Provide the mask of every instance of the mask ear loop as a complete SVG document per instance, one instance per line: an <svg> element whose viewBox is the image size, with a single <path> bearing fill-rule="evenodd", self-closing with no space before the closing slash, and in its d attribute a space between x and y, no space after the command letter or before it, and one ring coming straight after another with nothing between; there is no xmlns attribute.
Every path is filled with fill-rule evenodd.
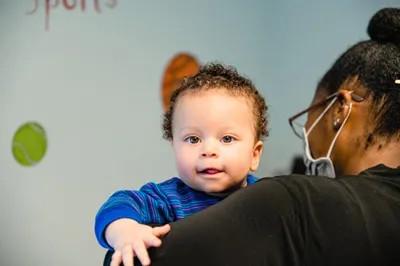
<svg viewBox="0 0 400 266"><path fill-rule="evenodd" d="M317 118L309 129L310 130L306 131L306 136L304 137L308 137L309 134L314 128L317 124L322 118L325 114L327 112L337 99L337 95L329 104L326 108Z"/></svg>
<svg viewBox="0 0 400 266"><path fill-rule="evenodd" d="M308 140L308 136L310 133L322 118L325 114L327 112L337 99L337 95L336 97L331 100L331 101L325 109L317 118L313 123L307 132L304 126L303 128L304 136L304 140L306 144L306 152L308 157L313 159L314 160L315 160L311 153L309 146Z"/></svg>
<svg viewBox="0 0 400 266"><path fill-rule="evenodd" d="M329 158L333 149L335 143L337 139L340 134L340 133L344 127L350 115L352 108L352 103L351 101L349 105L349 109L348 113L345 118L342 124L338 130L335 136L327 153L328 154L325 156Z"/></svg>

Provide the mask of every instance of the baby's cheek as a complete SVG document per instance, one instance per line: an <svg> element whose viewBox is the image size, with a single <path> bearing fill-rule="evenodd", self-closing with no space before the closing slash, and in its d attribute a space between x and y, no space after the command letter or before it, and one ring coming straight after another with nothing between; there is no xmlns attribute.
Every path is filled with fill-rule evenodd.
<svg viewBox="0 0 400 266"><path fill-rule="evenodd" d="M195 167L194 163L190 156L183 156L185 155L177 157L177 168L180 175L184 175L187 176L191 174L194 171Z"/></svg>
<svg viewBox="0 0 400 266"><path fill-rule="evenodd" d="M233 159L231 164L234 171L236 173L239 175L245 175L250 171L252 158L248 156L244 156L240 157L237 157Z"/></svg>

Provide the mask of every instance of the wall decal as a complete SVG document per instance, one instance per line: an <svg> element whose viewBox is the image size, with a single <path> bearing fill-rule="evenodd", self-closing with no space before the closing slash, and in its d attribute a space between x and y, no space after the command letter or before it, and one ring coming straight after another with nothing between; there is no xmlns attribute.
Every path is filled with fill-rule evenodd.
<svg viewBox="0 0 400 266"><path fill-rule="evenodd" d="M162 79L161 94L164 111L167 111L169 107L170 98L173 92L182 80L186 77L195 75L199 70L200 65L197 60L193 55L186 53L178 53L170 60L165 69L164 74Z"/></svg>
<svg viewBox="0 0 400 266"><path fill-rule="evenodd" d="M104 6L108 8L114 8L117 4L117 0L102 0L104 1L96 0L43 0L44 7L45 13L45 28L47 32L50 28L50 14L52 10L57 8L61 8L68 11L73 11L76 9L80 9L81 12L85 12L88 7L92 5L93 10L98 13L101 13ZM33 8L26 12L27 15L31 15L35 14L38 10L40 5L40 0L33 0Z"/></svg>
<svg viewBox="0 0 400 266"><path fill-rule="evenodd" d="M19 127L15 133L12 142L12 153L15 159L20 165L27 166L31 166L35 165L40 162L43 158L46 152L47 148L47 138L46 133L44 129L39 123L35 122L27 122Z"/></svg>

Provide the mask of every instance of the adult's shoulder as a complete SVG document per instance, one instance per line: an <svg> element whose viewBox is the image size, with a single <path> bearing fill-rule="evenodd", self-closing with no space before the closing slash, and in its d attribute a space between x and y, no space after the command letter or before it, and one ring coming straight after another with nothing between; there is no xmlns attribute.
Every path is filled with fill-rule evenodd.
<svg viewBox="0 0 400 266"><path fill-rule="evenodd" d="M334 179L327 177L299 175L295 174L291 175L280 176L269 178L262 178L252 187L259 192L252 193L264 198L263 201L269 201L279 205L280 211L294 211L303 215L307 216L316 211L324 217L329 215L329 210L338 208L347 209L352 207L356 208L352 202L354 198L366 192L359 187L359 183L365 181L359 177L346 177ZM275 212L278 209L274 208Z"/></svg>
<svg viewBox="0 0 400 266"><path fill-rule="evenodd" d="M389 197L399 197L398 191L400 187L400 168L389 168L383 165L378 165L362 171L359 175L341 176L336 178L332 178L320 176L308 176L295 174L270 178L261 178L258 183L263 188L282 186L291 197L298 199L302 201L307 200L319 201L323 200L338 201L353 201L364 200L369 202L371 197L371 192L374 192L373 195L374 202L378 199L386 200Z"/></svg>
<svg viewBox="0 0 400 266"><path fill-rule="evenodd" d="M373 221L378 224L388 224L387 214L389 213L393 216L397 216L399 209L400 193L398 192L400 187L399 169L388 169L372 168L356 176L343 176L338 178L334 178L314 176L294 175L282 176L271 178L265 178L259 181L254 187L258 184L260 191L264 191L267 195L276 195L270 199L280 203L281 207L294 209L295 211L305 223L304 225L309 228L324 228L325 231L331 231L332 235L336 230L342 230L338 226L342 228L346 227L348 231L355 231L360 229L359 225L364 224L368 221ZM338 222L332 223L333 219ZM313 232L315 235L318 231Z"/></svg>
<svg viewBox="0 0 400 266"><path fill-rule="evenodd" d="M261 186L266 188L269 186L281 186L286 189L287 193L291 194L293 196L306 193L306 195L313 194L323 193L325 195L331 193L335 193L347 190L354 182L358 183L369 182L369 180L365 180L365 176L345 176L337 178L333 178L321 176L311 176L295 174L290 175L285 175L273 177L268 177L262 178L257 182Z"/></svg>
<svg viewBox="0 0 400 266"><path fill-rule="evenodd" d="M273 177L268 177L260 179L256 184L266 190L278 190L280 194L287 194L288 196L296 198L301 197L307 197L311 195L316 195L320 193L325 195L329 192L334 193L344 188L343 187L342 181L338 179L333 179L328 177L312 176L301 175L295 174L290 175L285 175Z"/></svg>

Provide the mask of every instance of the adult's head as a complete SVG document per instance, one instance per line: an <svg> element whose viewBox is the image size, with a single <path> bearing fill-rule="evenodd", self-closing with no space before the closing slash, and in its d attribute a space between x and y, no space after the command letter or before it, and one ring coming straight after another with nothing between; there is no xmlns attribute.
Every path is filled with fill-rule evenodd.
<svg viewBox="0 0 400 266"><path fill-rule="evenodd" d="M356 174L370 167L381 163L391 167L398 167L400 163L400 8L385 8L376 13L370 20L367 31L371 40L362 41L356 44L343 53L321 79L319 83L310 109L305 127L308 138L311 156L315 158L330 157L333 163L336 174Z"/></svg>
<svg viewBox="0 0 400 266"><path fill-rule="evenodd" d="M235 69L218 64L211 64L203 67L198 74L185 80L172 96L170 108L164 117L164 137L171 141L174 152L180 178L189 186L200 191L211 192L219 192L236 189L247 185L247 176L250 171L255 171L258 167L263 147L262 139L267 135L266 105L264 100L250 80L238 74Z"/></svg>

